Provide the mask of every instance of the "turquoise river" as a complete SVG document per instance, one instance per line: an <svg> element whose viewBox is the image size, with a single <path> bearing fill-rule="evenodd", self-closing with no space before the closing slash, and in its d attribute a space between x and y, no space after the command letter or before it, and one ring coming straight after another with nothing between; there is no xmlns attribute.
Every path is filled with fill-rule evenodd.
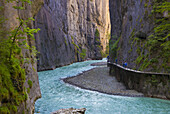
<svg viewBox="0 0 170 114"><path fill-rule="evenodd" d="M126 97L110 95L104 94L97 92L86 90L81 89L64 83L61 79L67 77L74 76L78 74L93 68L95 67L89 65L96 62L107 61L104 59L102 60L93 60L82 62L75 63L71 65L58 68L54 70L48 71L39 72L38 75L39 75L39 79L42 96L42 98L38 99L35 104L35 114L49 114L58 110L58 109L69 108L73 107L74 108L86 108L86 114L170 114L170 101L166 100L156 99L152 98L148 98L140 97L142 98L134 97Z"/></svg>

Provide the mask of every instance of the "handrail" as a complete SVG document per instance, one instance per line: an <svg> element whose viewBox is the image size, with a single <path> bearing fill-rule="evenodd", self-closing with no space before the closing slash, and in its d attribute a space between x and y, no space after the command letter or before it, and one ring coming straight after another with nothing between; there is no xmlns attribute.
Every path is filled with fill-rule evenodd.
<svg viewBox="0 0 170 114"><path fill-rule="evenodd" d="M162 73L150 72L146 72L135 70L121 66L121 65L115 63L107 62L107 64L111 64L123 69L127 71L138 73L145 74L159 75L170 75L169 73Z"/></svg>
<svg viewBox="0 0 170 114"><path fill-rule="evenodd" d="M150 72L146 72L134 70L127 68L124 67L118 64L114 63L108 62L108 66L110 67L110 72L109 70L110 75L115 76L117 80L121 82L129 89L135 90L142 93L146 96L151 97L161 98L165 99L169 99L170 101L170 93L168 92L170 89L169 84L170 84L169 80L170 78L170 74L166 73L160 73Z"/></svg>

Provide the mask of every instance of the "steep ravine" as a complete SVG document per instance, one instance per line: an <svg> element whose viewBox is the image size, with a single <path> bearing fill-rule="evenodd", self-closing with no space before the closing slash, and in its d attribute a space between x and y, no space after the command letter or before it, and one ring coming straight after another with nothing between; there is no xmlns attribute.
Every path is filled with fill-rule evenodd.
<svg viewBox="0 0 170 114"><path fill-rule="evenodd" d="M103 53L105 53L109 38L110 30L110 23L109 4L109 0L63 0L45 0L45 4L41 9L35 19L36 19L34 24L36 28L40 28L41 30L36 36L36 44L37 48L40 53L38 56L38 71L44 70L53 69L57 67L69 64L77 61L81 61L87 58L96 59L101 59Z"/></svg>
<svg viewBox="0 0 170 114"><path fill-rule="evenodd" d="M111 20L111 29L110 52L110 58L111 62L115 62L116 58L118 62L118 64L123 65L123 63L127 62L128 66L127 67L132 69L144 71L159 72L166 72L164 73L170 72L169 70L170 62L168 58L169 58L170 54L169 37L168 39L169 33L169 20L170 18L168 12L169 3L168 0L111 0L109 1Z"/></svg>

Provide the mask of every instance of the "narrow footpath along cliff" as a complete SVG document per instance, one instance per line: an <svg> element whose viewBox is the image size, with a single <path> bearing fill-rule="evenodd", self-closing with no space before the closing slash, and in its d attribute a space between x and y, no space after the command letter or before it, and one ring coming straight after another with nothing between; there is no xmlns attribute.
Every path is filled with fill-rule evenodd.
<svg viewBox="0 0 170 114"><path fill-rule="evenodd" d="M35 19L36 19L34 24L36 28L40 28L41 30L36 36L36 47L40 53L38 57L39 61L38 62L38 71L44 70L53 69L57 67L69 64L77 61L81 61L87 58L97 59L101 59L108 47L108 43L110 31L110 23L109 4L109 0L56 0L58 1L52 0L45 0L45 4L41 9Z"/></svg>
<svg viewBox="0 0 170 114"><path fill-rule="evenodd" d="M109 3L111 19L111 29L110 52L110 58L111 62L115 62L116 58L118 62L118 64L123 65L123 63L127 62L127 67L133 69L144 71L158 72L162 72L166 73L170 72L170 59L169 30L170 27L169 22L170 17L169 14L169 9L170 5L168 1L169 0L110 0Z"/></svg>
<svg viewBox="0 0 170 114"><path fill-rule="evenodd" d="M14 0L1 0L0 3L0 114L29 114L33 113L34 109L34 104L37 99L41 97L39 82L37 72L37 67L35 53L34 54L35 48L35 42L32 37L35 30L33 28L33 23L31 17L35 16L43 4L43 0L30 1L28 0L27 2L22 0L19 3ZM32 1L32 5L30 4Z"/></svg>

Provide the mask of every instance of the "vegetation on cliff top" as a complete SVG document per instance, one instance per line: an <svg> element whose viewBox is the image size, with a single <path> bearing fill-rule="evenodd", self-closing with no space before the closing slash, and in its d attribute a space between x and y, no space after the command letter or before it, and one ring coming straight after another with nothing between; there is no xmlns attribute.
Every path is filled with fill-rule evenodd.
<svg viewBox="0 0 170 114"><path fill-rule="evenodd" d="M28 46L26 38L33 39L34 39L34 33L38 32L39 29L32 29L28 27L28 24L34 19L30 18L26 19L22 19L20 15L19 16L18 20L20 25L16 27L12 30L6 30L4 26L5 26L5 21L7 21L7 19L5 19L3 15L1 15L0 22L0 113L3 114L15 113L17 112L17 108L21 103L26 101L28 97L28 95L24 86L25 80L25 70L23 67L24 63L31 61L29 59L31 58L25 58L22 54L22 49L28 49L34 56L37 52L33 46ZM20 0L19 2L16 0L4 0L4 4L12 2L16 2L18 4L15 6L13 6L14 9L19 10L24 10L26 4L31 4L31 0ZM31 89L32 85L31 79L28 83ZM1 8L1 14L4 10L4 8L2 5ZM18 3L22 3L21 7Z"/></svg>

